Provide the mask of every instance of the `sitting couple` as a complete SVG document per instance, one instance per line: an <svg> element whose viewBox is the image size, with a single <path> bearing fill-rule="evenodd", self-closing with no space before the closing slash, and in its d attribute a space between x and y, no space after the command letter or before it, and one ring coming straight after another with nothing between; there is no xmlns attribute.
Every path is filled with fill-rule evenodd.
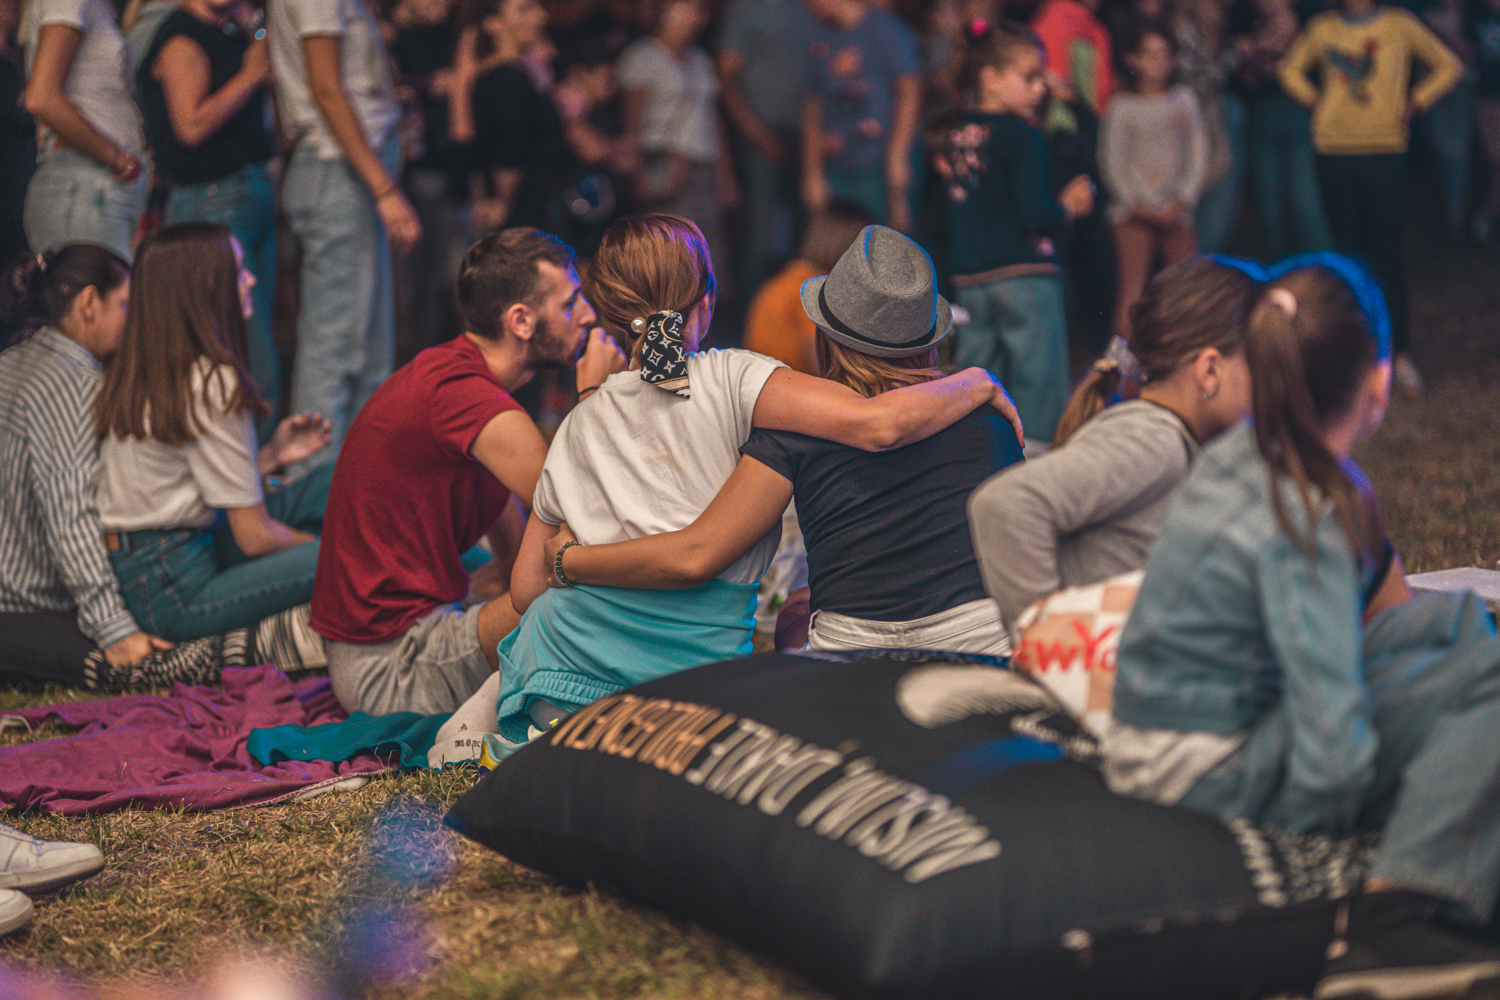
<svg viewBox="0 0 1500 1000"><path fill-rule="evenodd" d="M869 227L828 277L803 288L809 314L822 329L823 380L744 350L697 351L713 314L716 281L704 237L690 221L660 214L623 220L606 235L580 291L570 250L547 234L509 229L471 248L458 284L467 330L458 340L425 352L378 391L352 426L333 479L312 624L329 639L330 678L350 711L450 713L479 689L449 725L472 734L497 728L515 741L590 701L649 678L750 652L756 584L775 551L781 515L795 488L808 540L820 645L923 645L1004 654L1007 637L983 591L963 512L973 486L1020 456L1018 417L1002 388L980 368L941 378L933 351L952 323L926 252L890 229ZM563 363L583 343L596 313L625 334L631 352L628 372L593 356L604 334L592 334L577 374L581 400L548 447L507 395L536 370L540 353ZM466 581L458 556L498 522L512 533L492 540L504 566L516 523L500 517L512 494L534 507L502 599L462 611ZM544 350L535 343L547 325L565 342Z"/></svg>

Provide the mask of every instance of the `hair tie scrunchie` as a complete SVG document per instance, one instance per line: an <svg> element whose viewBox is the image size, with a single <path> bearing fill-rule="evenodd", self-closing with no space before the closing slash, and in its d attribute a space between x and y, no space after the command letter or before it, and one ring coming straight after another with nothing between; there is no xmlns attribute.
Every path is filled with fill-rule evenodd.
<svg viewBox="0 0 1500 1000"><path fill-rule="evenodd" d="M1267 301L1276 306L1290 319L1295 318L1298 311L1298 303L1296 297L1289 289L1282 287L1274 287L1266 293Z"/></svg>
<svg viewBox="0 0 1500 1000"><path fill-rule="evenodd" d="M969 36L973 39L977 39L984 35L988 30L990 26L988 21L982 17L974 17L969 25Z"/></svg>
<svg viewBox="0 0 1500 1000"><path fill-rule="evenodd" d="M1105 352L1101 360L1107 362L1113 362L1124 378L1132 382L1144 384L1147 380L1145 372L1127 340L1115 334L1109 341Z"/></svg>
<svg viewBox="0 0 1500 1000"><path fill-rule="evenodd" d="M631 324L634 330L637 323L644 323L645 329L641 350L641 376L644 381L685 398L690 398L688 371L681 340L681 332L684 321L683 315L675 310L664 310L654 313L643 321L637 317Z"/></svg>

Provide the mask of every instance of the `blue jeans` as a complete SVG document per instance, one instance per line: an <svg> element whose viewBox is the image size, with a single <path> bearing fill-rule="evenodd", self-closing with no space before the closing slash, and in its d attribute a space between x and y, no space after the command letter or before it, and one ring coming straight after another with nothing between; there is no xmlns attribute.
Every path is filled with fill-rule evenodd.
<svg viewBox="0 0 1500 1000"><path fill-rule="evenodd" d="M1067 401L1069 366L1063 279L1055 274L1003 278L980 285L956 288L955 301L972 315L970 324L958 329L957 362L960 368L980 366L994 374L1009 392L1021 416L1028 439L1050 441Z"/></svg>
<svg viewBox="0 0 1500 1000"><path fill-rule="evenodd" d="M1397 885L1441 897L1462 907L1461 917L1481 922L1490 918L1500 880L1500 787L1497 783L1496 733L1500 733L1500 640L1477 598L1470 596L1471 604L1452 637L1424 635L1398 649L1383 640L1402 628L1401 614L1423 614L1423 607L1406 604L1373 621L1365 636L1365 679L1373 706L1372 724L1378 739L1374 780L1364 792L1358 826L1385 830L1370 877L1387 879ZM1278 809L1283 776L1294 764L1284 708L1278 707L1254 727L1244 745L1201 778L1178 804L1195 810L1304 829L1320 829L1320 816L1289 816Z"/></svg>
<svg viewBox="0 0 1500 1000"><path fill-rule="evenodd" d="M319 411L333 424L333 444L295 469L301 474L315 464L331 463L355 414L392 371L394 356L394 288L390 242L369 191L344 159L322 160L303 149L292 155L283 184L283 205L289 225L302 243L298 340L290 398L290 412ZM399 148L393 139L381 152L389 172L398 177Z"/></svg>
<svg viewBox="0 0 1500 1000"><path fill-rule="evenodd" d="M1297 253L1332 250L1333 244L1317 182L1316 159L1311 140L1311 113L1279 89L1254 97L1249 108L1249 169L1268 260L1277 260Z"/></svg>
<svg viewBox="0 0 1500 1000"><path fill-rule="evenodd" d="M144 530L120 534L120 548L109 555L127 607L144 631L173 641L185 641L250 626L272 614L310 601L319 549L317 541L251 559L238 549L222 515L215 527L202 529ZM265 498L270 516L302 531L318 531L322 524L333 467L327 463Z"/></svg>
<svg viewBox="0 0 1500 1000"><path fill-rule="evenodd" d="M246 265L257 281L253 294L254 314L247 323L247 349L250 372L261 394L271 406L271 414L256 427L262 440L268 440L275 428L280 402L280 367L271 327L277 255L275 233L276 189L266 164L250 164L228 177L208 183L176 187L170 190L164 216L165 224L193 221L209 221L227 226L244 251Z"/></svg>
<svg viewBox="0 0 1500 1000"><path fill-rule="evenodd" d="M109 248L128 261L132 259L135 234L146 205L151 186L152 173L149 160L144 160L141 176L130 182L115 181L108 168L74 149L56 149L44 155L26 191L23 221L27 238L33 253L44 254L75 241L97 244Z"/></svg>

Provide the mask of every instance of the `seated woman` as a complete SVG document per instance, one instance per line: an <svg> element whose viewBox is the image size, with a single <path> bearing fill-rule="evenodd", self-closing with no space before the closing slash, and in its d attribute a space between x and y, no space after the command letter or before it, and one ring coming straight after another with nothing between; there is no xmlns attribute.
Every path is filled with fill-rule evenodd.
<svg viewBox="0 0 1500 1000"><path fill-rule="evenodd" d="M1500 977L1500 953L1439 927L1433 916L1480 923L1491 918L1500 876L1500 648L1490 617L1455 595L1432 595L1384 615L1366 632L1360 602L1385 560L1371 548L1365 501L1345 466L1350 448L1380 425L1390 393L1389 336L1369 322L1359 300L1379 293L1358 269L1314 266L1294 269L1271 284L1251 313L1245 340L1255 422L1236 425L1208 449L1172 505L1119 649L1113 722L1103 744L1106 780L1115 792L1261 824L1339 836L1361 829L1384 829L1366 890L1342 912L1316 998L1458 996L1475 980Z"/></svg>
<svg viewBox="0 0 1500 1000"><path fill-rule="evenodd" d="M239 628L310 600L318 550L311 532L321 525L333 464L265 495L261 477L320 450L329 440L329 422L315 413L287 417L266 446L258 448L252 420L267 411L247 368L244 333L255 278L245 269L240 248L223 225L195 222L166 227L145 239L138 250L123 338L99 393L95 429L100 441L97 509L125 604L142 628L179 642Z"/></svg>
<svg viewBox="0 0 1500 1000"><path fill-rule="evenodd" d="M1008 635L982 585L966 522L965 503L975 486L998 469L1022 460L1017 434L993 411L978 410L922 442L877 455L790 432L757 430L741 448L743 458L721 492L694 523L679 531L608 545L576 546L565 531L550 543L558 582L662 588L694 586L721 572L777 523L793 495L806 541L812 618L807 645L813 649L924 648L1002 656L1010 652ZM891 230L871 225L864 230L827 276L810 278L802 287L803 308L817 328L816 353L821 374L870 399L895 388L937 380L936 344L948 331L948 305L940 298L937 336L925 338L927 315L906 312L898 288L871 264L878 259L892 271L931 269L923 249ZM862 312L845 320L828 305L853 299L864 302Z"/></svg>
<svg viewBox="0 0 1500 1000"><path fill-rule="evenodd" d="M554 564L545 560L543 547L565 521L583 542L600 544L685 528L701 514L734 470L740 448L756 427L815 435L867 450L887 450L926 438L988 402L1014 421L1014 408L992 377L980 368L865 399L848 386L795 372L762 356L739 350L696 351L714 310L715 279L706 243L696 226L679 216L647 215L620 221L607 232L584 282L584 293L602 318L628 334L633 368L611 376L566 417L556 434L535 491L534 506L512 576L512 598L524 619L500 645L499 718L501 735L522 742L534 718L543 725L567 711L645 679L750 652L756 584L777 544L776 518L758 530L762 536L693 588L671 592L586 586L549 590ZM948 330L948 308L934 292L930 259L916 272L909 256L889 257L891 230L870 238L870 267L877 276L902 267L909 295L900 305L921 329L906 328L910 346L933 343ZM867 324L871 301L844 299L850 323ZM487 697L483 688L467 708ZM496 688L486 685L492 707Z"/></svg>
<svg viewBox="0 0 1500 1000"><path fill-rule="evenodd" d="M171 645L142 631L122 600L101 536L93 491L99 452L89 418L101 379L101 364L116 351L126 322L130 270L124 260L110 250L91 244L70 244L19 264L0 293L0 320L23 329L36 328L34 335L0 354L0 526L0 675L34 681L82 684L84 659L98 644L111 666L125 668Z"/></svg>
<svg viewBox="0 0 1500 1000"><path fill-rule="evenodd" d="M1091 584L1143 567L1172 499L1205 444L1249 412L1250 386L1242 348L1244 323L1262 283L1236 264L1200 256L1171 266L1154 277L1131 311L1131 348L1146 376L1137 399L1111 405L1122 376L1118 364L1101 358L1075 392L1059 423L1053 451L1005 470L982 484L969 500L969 523L986 587L1007 622L1014 623L1031 603L1061 588Z"/></svg>

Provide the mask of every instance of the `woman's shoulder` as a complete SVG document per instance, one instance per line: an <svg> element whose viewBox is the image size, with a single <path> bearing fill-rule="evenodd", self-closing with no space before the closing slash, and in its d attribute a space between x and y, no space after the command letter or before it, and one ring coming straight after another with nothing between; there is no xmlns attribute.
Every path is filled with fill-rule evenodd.
<svg viewBox="0 0 1500 1000"><path fill-rule="evenodd" d="M748 372L763 370L768 378L775 368L787 367L784 363L764 354L743 348L713 348L690 354L687 358L690 371L702 370L709 378L732 377Z"/></svg>

